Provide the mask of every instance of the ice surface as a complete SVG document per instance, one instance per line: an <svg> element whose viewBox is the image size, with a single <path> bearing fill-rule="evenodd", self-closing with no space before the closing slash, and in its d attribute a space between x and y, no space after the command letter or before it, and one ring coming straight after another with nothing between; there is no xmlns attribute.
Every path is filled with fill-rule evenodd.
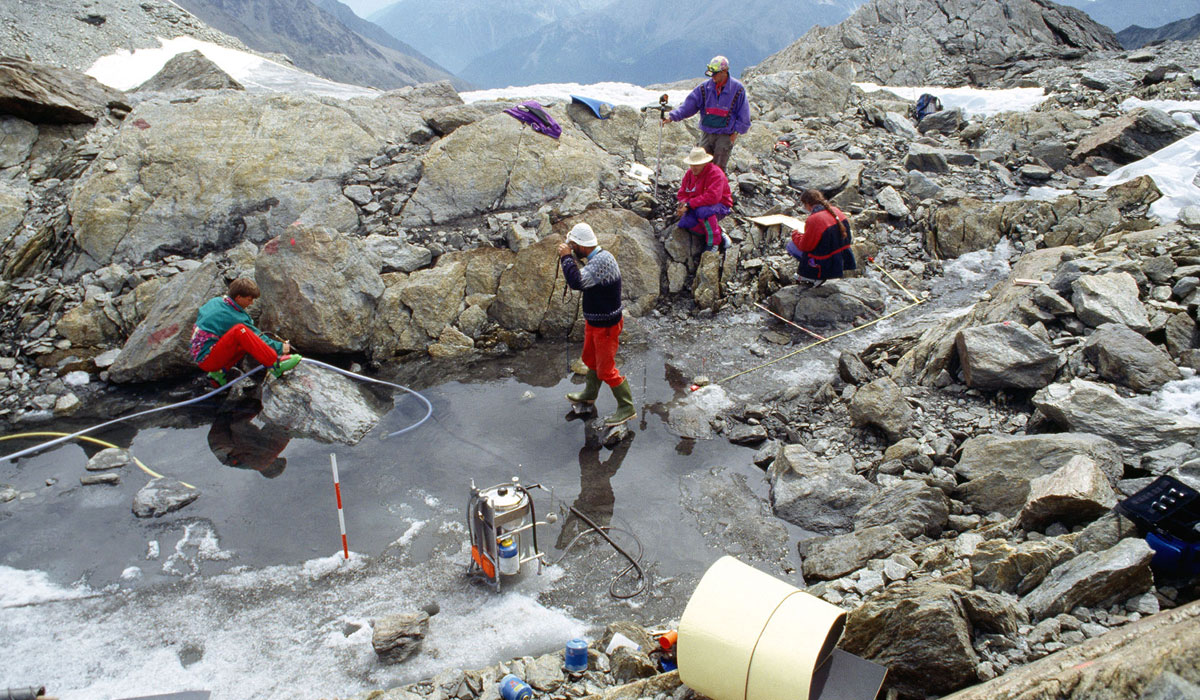
<svg viewBox="0 0 1200 700"><path fill-rule="evenodd" d="M961 108L966 115L985 117L1005 112L1018 111L1030 111L1039 105L1045 98L1044 88L985 89L965 87L952 88L931 86L919 87L900 87L882 86L871 83L856 83L857 86L866 92L885 90L905 99L915 101L923 94L928 93L937 96L945 109Z"/></svg>
<svg viewBox="0 0 1200 700"><path fill-rule="evenodd" d="M610 82L603 82L586 85L575 83L548 83L465 92L460 95L466 103L488 100L514 100L535 99L545 104L551 102L571 102L570 95L575 94L619 105L625 105L639 108L649 105L657 105L663 91L654 91L628 83ZM671 105L678 105L688 94L687 90L667 91Z"/></svg>
<svg viewBox="0 0 1200 700"><path fill-rule="evenodd" d="M1180 209L1192 205L1200 205L1200 189L1194 182L1200 172L1200 132L1196 132L1140 160L1122 167L1105 177L1092 179L1090 183L1102 187L1110 187L1144 175L1150 175L1164 196L1151 205L1150 213L1164 223L1177 221Z"/></svg>
<svg viewBox="0 0 1200 700"><path fill-rule="evenodd" d="M1141 402L1148 407L1200 421L1200 375L1184 379L1170 382Z"/></svg>
<svg viewBox="0 0 1200 700"><path fill-rule="evenodd" d="M195 50L200 52L250 91L281 92L305 92L344 99L355 97L372 97L381 94L378 90L326 80L301 70L283 65L249 53L198 40L191 37L182 36L171 39L159 39L161 48L139 49L132 52L124 50L97 59L86 73L104 84L119 90L131 90L152 77L175 55Z"/></svg>
<svg viewBox="0 0 1200 700"><path fill-rule="evenodd" d="M89 588L81 584L68 588L61 587L52 583L48 575L43 572L22 570L0 565L0 609L32 605L42 603L75 599L93 594Z"/></svg>

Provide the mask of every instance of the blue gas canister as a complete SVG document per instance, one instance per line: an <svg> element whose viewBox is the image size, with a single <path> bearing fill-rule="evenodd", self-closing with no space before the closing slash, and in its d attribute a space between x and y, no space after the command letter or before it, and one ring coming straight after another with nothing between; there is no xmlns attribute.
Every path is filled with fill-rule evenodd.
<svg viewBox="0 0 1200 700"><path fill-rule="evenodd" d="M573 673L581 673L587 670L588 666L588 645L586 641L580 638L576 638L567 642L565 650L564 661L564 666L567 671Z"/></svg>
<svg viewBox="0 0 1200 700"><path fill-rule="evenodd" d="M532 688L521 679L513 674L508 674L501 679L500 684L500 695L503 700L529 700L533 694Z"/></svg>

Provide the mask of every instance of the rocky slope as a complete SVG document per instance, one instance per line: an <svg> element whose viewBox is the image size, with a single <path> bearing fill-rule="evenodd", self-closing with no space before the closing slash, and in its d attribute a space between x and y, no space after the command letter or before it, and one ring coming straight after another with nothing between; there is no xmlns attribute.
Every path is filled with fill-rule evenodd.
<svg viewBox="0 0 1200 700"><path fill-rule="evenodd" d="M307 0L180 0L179 4L208 25L239 38L256 51L285 54L299 67L324 77L341 82L387 89L440 80L454 80L454 76L412 48L396 40L388 41L340 3L325 4L324 9ZM367 25L368 36L360 24Z"/></svg>
<svg viewBox="0 0 1200 700"><path fill-rule="evenodd" d="M1090 51L1120 48L1113 33L1081 12L1046 0L1021 0L1001 4L986 0L872 0L858 9L848 20L834 27L816 27L782 51L767 58L752 70L755 75L787 70L821 69L834 71L850 79L896 85L997 85L1006 80L1015 80L1037 64L1081 58Z"/></svg>
<svg viewBox="0 0 1200 700"><path fill-rule="evenodd" d="M1147 28L1137 25L1130 26L1117 33L1118 39L1125 48L1133 49L1152 44L1168 41L1188 41L1200 37L1200 13L1191 17L1153 28Z"/></svg>
<svg viewBox="0 0 1200 700"><path fill-rule="evenodd" d="M792 581L849 612L843 647L890 666L892 687L902 698L946 694L992 679L970 698L1025 684L1083 698L1103 682L1112 698L1197 684L1194 588L1150 568L1151 549L1111 507L1161 474L1200 480L1200 423L1160 409L1154 392L1200 367L1200 211L1184 209L1177 224L1155 220L1149 208L1163 194L1149 177L1102 189L1086 179L1193 135L1197 129L1154 109L1120 110L1126 98L1200 100L1200 44L1167 43L1154 53L1103 52L1069 64L1038 64L1022 76L1049 93L1037 110L978 118L949 109L913 124L908 103L885 92L865 93L828 71L758 73L746 81L756 120L730 160L739 200L727 227L736 246L724 255L696 253L687 235L671 228L669 197L629 174L632 162L653 163L663 133L664 181L673 189L696 134L688 123L664 129L635 109L620 107L604 122L574 104L550 108L564 130L558 141L530 132L500 111L510 103L464 104L448 83L398 89L370 102L212 90L125 101L84 77L9 60L0 72L0 264L0 422L16 431L57 418L107 416L130 383L164 388L194 379L186 344L196 306L236 276L254 276L263 288L260 322L307 353L389 369L507 355L544 339L579 337L579 297L559 294L554 248L574 223L587 220L622 264L629 323L695 369L701 357L733 358L746 367L810 342L788 325L760 326L755 304L828 335L899 313L866 348L838 339L839 360L785 384L754 373L700 390L656 407L679 436L756 445L774 515L816 535L795 543L804 560ZM796 211L796 189L820 188L851 216L863 274L808 290L793 285L794 262L781 251L787 232L751 223L750 215ZM568 687L553 655L474 673L451 669L434 680L370 697L493 697L501 668L542 673L538 697L576 696L648 671L637 657ZM988 292L957 301L947 277L993 248L1005 274ZM1142 632L1163 641L1128 651L1122 641ZM1034 185L1063 191L1053 201L1026 196ZM669 684L649 696L692 697Z"/></svg>

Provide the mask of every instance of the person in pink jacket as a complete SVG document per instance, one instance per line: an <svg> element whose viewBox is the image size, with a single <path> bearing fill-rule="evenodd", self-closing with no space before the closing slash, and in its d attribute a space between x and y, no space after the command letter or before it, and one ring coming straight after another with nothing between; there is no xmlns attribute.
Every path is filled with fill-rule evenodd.
<svg viewBox="0 0 1200 700"><path fill-rule="evenodd" d="M700 147L694 147L684 161L689 167L684 176L677 195L678 205L676 215L681 217L677 223L679 227L703 239L705 252L717 248L723 251L728 247L727 237L723 236L719 221L731 212L732 196L727 177L722 169L712 162L714 157Z"/></svg>

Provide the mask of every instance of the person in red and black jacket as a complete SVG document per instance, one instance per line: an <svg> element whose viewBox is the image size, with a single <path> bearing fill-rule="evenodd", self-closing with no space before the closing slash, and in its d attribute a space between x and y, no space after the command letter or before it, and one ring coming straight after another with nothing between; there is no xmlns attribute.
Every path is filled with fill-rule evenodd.
<svg viewBox="0 0 1200 700"><path fill-rule="evenodd" d="M796 281L806 281L818 285L829 279L843 278L845 270L853 270L858 267L851 248L852 238L849 223L845 215L827 201L820 191L809 188L801 194L801 205L808 214L803 231L794 230L787 246L787 252L799 261Z"/></svg>

